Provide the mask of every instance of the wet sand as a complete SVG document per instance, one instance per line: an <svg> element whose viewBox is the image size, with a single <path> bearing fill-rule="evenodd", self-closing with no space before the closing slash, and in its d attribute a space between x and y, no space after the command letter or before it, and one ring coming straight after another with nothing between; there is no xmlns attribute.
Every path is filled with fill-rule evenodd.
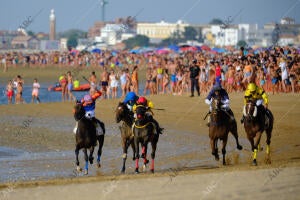
<svg viewBox="0 0 300 200"><path fill-rule="evenodd" d="M97 117L104 121L107 127L107 132L103 149L102 168L98 170L95 165L90 167L90 172L88 176L74 173L74 136L72 132L74 121L72 114L72 103L58 103L15 105L6 105L0 106L0 121L2 129L0 131L0 153L1 173L0 197L10 197L7 199L16 199L23 195L33 195L31 199L40 198L45 199L50 198L79 199L80 195L85 194L85 198L104 195L108 199L116 199L122 197L145 197L169 199L197 199L201 198L210 199L221 198L224 194L229 199L272 196L276 199L282 199L280 195L294 199L299 193L300 185L299 180L300 138L299 134L300 126L297 122L300 117L299 105L300 95L286 94L270 95L270 107L275 117L275 121L271 146L272 165L264 164L264 151L258 154L258 167L250 166L251 153L249 144L242 126L238 123L238 129L241 143L245 149L241 151L236 150L233 138L230 134L227 149L227 166L222 166L220 162L215 161L211 153L208 136L208 130L203 119L208 109L204 102L204 96L191 98L186 95L182 96L173 96L169 95L148 97L155 103L156 107L166 109L162 111L155 111L155 117L166 130L159 140L156 161L156 173L152 175L148 172L137 175L133 173L134 163L131 159L132 154L130 150L125 176L120 174L122 152L118 125L114 120L114 110L119 100L98 101L96 113ZM231 106L237 120L241 119L242 101L242 93L231 94ZM260 143L265 147L265 134ZM166 181L168 186L162 186Z"/></svg>

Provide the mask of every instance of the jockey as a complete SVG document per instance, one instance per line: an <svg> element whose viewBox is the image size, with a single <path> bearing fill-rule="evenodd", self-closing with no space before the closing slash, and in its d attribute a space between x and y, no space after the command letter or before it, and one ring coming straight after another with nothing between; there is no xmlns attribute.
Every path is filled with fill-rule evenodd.
<svg viewBox="0 0 300 200"><path fill-rule="evenodd" d="M100 97L103 94L99 91L97 91L91 96L90 94L86 94L81 100L80 103L82 104L85 111L85 117L92 120L96 128L97 135L100 135L105 134L105 130L104 123L99 120L95 117L95 113L96 99ZM76 123L76 127L77 129L77 125Z"/></svg>
<svg viewBox="0 0 300 200"><path fill-rule="evenodd" d="M135 113L138 106L143 106L147 109L146 116L148 118L150 122L154 123L156 130L156 134L162 134L162 132L164 129L160 127L158 122L153 118L153 114L154 115L151 109L155 108L154 107L154 103L153 105L152 101L148 100L144 97L142 96L141 98L140 96L136 102L137 103L133 106L133 110Z"/></svg>
<svg viewBox="0 0 300 200"><path fill-rule="evenodd" d="M244 97L244 104L245 104L250 100L255 100L256 102L257 109L261 111L262 115L262 116L266 116L266 109L268 108L268 104L269 102L268 97L263 88L259 87L254 83L249 83L245 92ZM262 120L266 122L268 122L264 120L268 120L268 117L262 117ZM244 121L244 114L240 122L243 123ZM263 102L265 104L265 108L263 105Z"/></svg>
<svg viewBox="0 0 300 200"><path fill-rule="evenodd" d="M132 108L135 103L136 105L136 102L139 98L136 94L135 92L128 92L126 95L124 100L123 101L124 105L125 103L126 105L131 112L132 110Z"/></svg>
<svg viewBox="0 0 300 200"><path fill-rule="evenodd" d="M229 106L230 100L229 101L229 96L227 92L224 88L222 88L220 84L217 81L213 87L206 98L205 101L206 104L210 105L209 112L210 115L212 107L211 109L212 98L218 97L222 98L221 99L222 106L221 107L224 112L230 116L230 122L234 122L235 120L234 115L232 111ZM210 116L208 116L208 121L207 126L209 126L210 122Z"/></svg>

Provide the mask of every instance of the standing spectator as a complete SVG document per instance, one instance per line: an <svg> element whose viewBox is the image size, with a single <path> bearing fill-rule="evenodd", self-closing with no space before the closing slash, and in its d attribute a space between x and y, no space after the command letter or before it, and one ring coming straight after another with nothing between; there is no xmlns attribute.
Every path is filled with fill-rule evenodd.
<svg viewBox="0 0 300 200"><path fill-rule="evenodd" d="M194 88L196 88L198 95L199 97L200 95L199 80L198 82L200 69L196 64L197 64L197 60L195 58L192 62L192 65L189 70L190 70L190 74L191 86L191 93L190 97L194 97Z"/></svg>
<svg viewBox="0 0 300 200"><path fill-rule="evenodd" d="M116 98L117 97L117 93L118 83L117 77L113 69L112 69L110 74L109 77L109 81L112 92L112 98Z"/></svg>
<svg viewBox="0 0 300 200"><path fill-rule="evenodd" d="M146 80L143 94L146 95L147 93L148 90L151 95L151 85L152 73L151 68L147 68L146 75Z"/></svg>
<svg viewBox="0 0 300 200"><path fill-rule="evenodd" d="M35 77L33 84L32 95L32 104L36 98L38 104L39 102L40 104L39 91L40 85Z"/></svg>
<svg viewBox="0 0 300 200"><path fill-rule="evenodd" d="M127 81L127 76L125 68L124 70L123 68L122 73L120 77L120 81L122 93L122 97L125 97L126 91L127 93L126 89Z"/></svg>
<svg viewBox="0 0 300 200"><path fill-rule="evenodd" d="M96 91L97 83L97 78L95 72L93 71L90 76L89 78L90 88L90 95L93 96Z"/></svg>
<svg viewBox="0 0 300 200"><path fill-rule="evenodd" d="M6 93L8 100L8 104L12 104L12 99L14 95L14 88L13 83L10 79L6 87Z"/></svg>
<svg viewBox="0 0 300 200"><path fill-rule="evenodd" d="M285 92L286 94L287 90L286 85L288 85L289 84L288 73L286 62L287 61L283 58L281 58L280 61L279 66L281 70L281 79L283 92Z"/></svg>
<svg viewBox="0 0 300 200"><path fill-rule="evenodd" d="M62 95L62 101L65 101L67 98L67 78L65 74L62 74L59 78L59 83L61 87L62 91L61 89Z"/></svg>
<svg viewBox="0 0 300 200"><path fill-rule="evenodd" d="M109 75L106 68L104 66L103 71L101 74L101 89L102 95L104 99L107 98L108 94L108 85Z"/></svg>
<svg viewBox="0 0 300 200"><path fill-rule="evenodd" d="M70 71L68 71L67 74L67 80L68 84L67 86L68 100L72 101L70 100L74 99L72 100L76 101L76 99L72 93L73 87L73 83L74 83L72 75Z"/></svg>
<svg viewBox="0 0 300 200"><path fill-rule="evenodd" d="M170 83L168 71L168 69L166 69L164 74L163 77L162 81L163 79L163 84L162 93L163 95L166 91L167 94L170 93L169 83Z"/></svg>
<svg viewBox="0 0 300 200"><path fill-rule="evenodd" d="M131 76L132 88L134 93L135 92L137 94L139 93L138 89L139 91L138 76L138 66L134 66Z"/></svg>

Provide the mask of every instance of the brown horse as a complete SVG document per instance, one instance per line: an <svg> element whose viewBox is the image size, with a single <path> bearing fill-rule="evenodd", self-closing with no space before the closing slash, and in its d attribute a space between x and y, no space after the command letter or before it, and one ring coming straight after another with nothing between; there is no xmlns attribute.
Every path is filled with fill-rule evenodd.
<svg viewBox="0 0 300 200"><path fill-rule="evenodd" d="M256 106L256 101L252 100L249 100L246 104L243 111L244 119L244 126L247 137L250 142L253 154L253 157L252 164L256 166L257 164L257 152L259 148L260 140L262 134L265 130L267 138L266 142L267 144L266 152L267 156L266 159L266 163L271 163L270 154L270 146L273 127L274 119L273 115L270 110L266 109L266 114L268 118L268 122L266 125L265 120L265 115L261 110L265 108L260 108Z"/></svg>
<svg viewBox="0 0 300 200"><path fill-rule="evenodd" d="M121 171L123 173L125 173L125 167L127 156L128 147L131 145L133 152L133 160L135 160L135 152L134 139L133 141L134 136L132 131L133 117L130 113L130 111L124 103L120 102L119 102L118 106L117 106L115 119L118 124L121 121L123 121L122 125L119 127L121 132L122 143L123 155L123 165Z"/></svg>
<svg viewBox="0 0 300 200"><path fill-rule="evenodd" d="M218 149L217 143L219 139L222 140L223 165L226 165L225 158L226 150L226 146L228 137L228 133L231 132L235 138L237 147L241 151L242 147L239 143L238 138L237 125L235 120L231 120L229 114L221 108L221 101L220 97L217 97L212 99L212 104L211 106L212 108L210 116L211 118L209 128L209 135L212 152L212 156L213 154L218 162L219 158Z"/></svg>
<svg viewBox="0 0 300 200"><path fill-rule="evenodd" d="M76 160L77 171L81 171L81 168L79 166L79 161L78 157L80 149L83 149L85 161L86 161L85 166L85 174L88 174L88 160L92 165L93 163L93 159L94 159L93 155L94 149L97 144L97 140L99 144L99 145L97 157L97 166L100 167L100 160L102 152L102 149L104 141L104 135L105 131L104 124L102 124L103 134L99 135L97 135L96 130L96 128L93 121L92 120L85 117L85 111L82 104L81 103L77 103L74 107L74 117L78 124L77 126L76 135L76 146L75 150ZM90 152L89 156L88 157L87 151L89 148Z"/></svg>
<svg viewBox="0 0 300 200"><path fill-rule="evenodd" d="M136 112L137 118L134 123L133 127L134 139L134 143L136 152L135 156L136 160L136 165L135 172L139 174L139 157L140 159L139 150L139 144L141 144L142 149L142 153L141 157L144 159L144 163L143 167L145 170L147 163L148 165L149 160L147 160L147 151L148 143L150 142L152 147L151 158L151 163L150 170L153 174L154 172L154 162L157 145L158 140L159 138L159 134L154 134L156 128L154 123L149 118L153 116L147 116L147 110L144 106L140 105L136 107Z"/></svg>

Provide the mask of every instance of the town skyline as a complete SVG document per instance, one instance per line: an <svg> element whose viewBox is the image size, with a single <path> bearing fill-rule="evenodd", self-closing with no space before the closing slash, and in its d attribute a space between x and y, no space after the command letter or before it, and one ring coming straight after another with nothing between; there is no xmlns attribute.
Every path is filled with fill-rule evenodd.
<svg viewBox="0 0 300 200"><path fill-rule="evenodd" d="M162 20L167 22L174 23L179 20L183 21L190 24L208 24L212 19L217 18L224 21L231 19L232 24L246 23L251 24L258 24L260 27L267 23L275 22L279 22L282 17L290 17L294 19L297 24L300 20L300 13L296 11L300 9L300 0L266 0L262 2L258 0L254 0L250 2L231 0L225 1L214 0L208 1L196 0L176 1L172 2L172 7L170 10L170 1L161 1L155 0L151 1L143 1L131 0L127 1L109 0L106 6L105 17L106 21L114 21L117 17L135 16L138 22L158 22ZM49 2L31 0L19 2L12 0L3 3L0 9L0 30L17 30L26 20L31 22L24 28L28 31L49 33L49 20L50 10L54 8L56 17L57 32L60 32L71 29L78 29L86 31L93 26L95 21L101 21L101 8L99 0L75 1L66 0L62 2L57 1ZM158 2L160 6L157 7ZM19 6L15 6L17 3ZM212 10L215 12L210 12Z"/></svg>

